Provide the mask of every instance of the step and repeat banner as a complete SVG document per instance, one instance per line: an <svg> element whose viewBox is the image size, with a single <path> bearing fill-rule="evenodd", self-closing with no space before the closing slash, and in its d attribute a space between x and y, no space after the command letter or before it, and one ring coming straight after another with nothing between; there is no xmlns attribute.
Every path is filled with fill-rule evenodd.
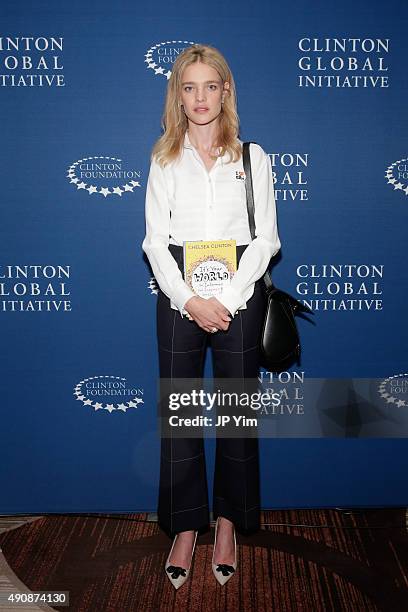
<svg viewBox="0 0 408 612"><path fill-rule="evenodd" d="M303 348L300 362L279 375L262 370L259 379L270 389L281 388L281 404L260 409L268 421L268 434L260 439L263 508L406 505L408 401L405 246L408 210L407 85L407 5L397 1L307 1L207 2L204 6L188 2L68 2L1 2L0 79L2 149L0 275L1 375L1 513L156 511L160 444L157 415L158 371L156 336L157 283L141 246L145 234L144 201L152 146L160 135L164 97L173 62L186 47L198 42L217 47L228 61L236 82L241 139L258 142L271 157L281 249L271 268L274 283L309 306L314 314L296 317ZM214 438L206 439L209 491L213 490ZM211 377L211 350L206 351L205 377Z"/></svg>

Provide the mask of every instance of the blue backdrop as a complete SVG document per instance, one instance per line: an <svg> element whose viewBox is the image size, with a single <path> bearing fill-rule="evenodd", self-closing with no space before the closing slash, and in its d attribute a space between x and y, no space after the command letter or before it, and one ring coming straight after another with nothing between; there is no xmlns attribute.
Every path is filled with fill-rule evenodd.
<svg viewBox="0 0 408 612"><path fill-rule="evenodd" d="M236 80L242 139L258 142L270 155L274 171L281 254L272 274L276 285L307 301L316 312L311 321L298 319L303 348L301 365L292 368L306 376L326 378L375 378L384 381L375 411L353 400L342 408L340 434L334 437L318 431L314 439L284 437L262 440L262 500L264 508L406 505L407 429L391 435L385 424L383 434L347 434L348 418L363 425L366 419L403 421L408 405L405 401L407 331L403 322L407 284L403 260L408 206L406 26L408 7L395 0L386 3L363 1L213 2L134 3L130 0L58 3L3 0L1 7L0 60L2 204L0 256L2 414L0 513L140 511L156 509L159 463L156 406L158 368L155 339L156 285L140 246L144 236L144 199L151 147L158 137L168 75L174 60L185 47L196 42L214 45L226 56ZM213 440L207 440L208 475L212 485ZM207 353L206 374L212 372Z"/></svg>

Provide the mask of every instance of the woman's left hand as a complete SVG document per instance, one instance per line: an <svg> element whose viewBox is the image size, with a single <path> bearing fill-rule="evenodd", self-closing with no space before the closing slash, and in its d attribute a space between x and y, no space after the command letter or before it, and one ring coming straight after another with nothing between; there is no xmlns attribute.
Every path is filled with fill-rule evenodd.
<svg viewBox="0 0 408 612"><path fill-rule="evenodd" d="M209 325L209 321L205 321L203 318L203 313L197 308L192 308L193 304L190 305L188 300L185 306L187 316L191 321L195 321L203 330L210 332L214 332L220 330L228 330L232 316L223 304L214 296L207 299L200 298L201 303L212 307L213 312L216 316L211 318L214 320Z"/></svg>

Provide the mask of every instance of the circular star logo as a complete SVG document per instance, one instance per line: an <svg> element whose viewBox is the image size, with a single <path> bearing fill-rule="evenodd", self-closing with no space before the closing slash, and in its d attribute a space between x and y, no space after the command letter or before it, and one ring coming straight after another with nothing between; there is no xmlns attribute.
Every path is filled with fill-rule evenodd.
<svg viewBox="0 0 408 612"><path fill-rule="evenodd" d="M165 76L168 81L171 75L171 66L174 57L175 59L180 52L180 46L187 47L196 43L189 41L174 40L170 41L161 42L149 48L147 53L145 55L145 63L147 64L147 68L153 70L156 76L157 75ZM175 50L174 45L178 45Z"/></svg>
<svg viewBox="0 0 408 612"><path fill-rule="evenodd" d="M131 408L137 408L139 404L144 403L142 398L134 396L140 390L129 387L126 383L126 378L121 377L104 375L91 377L82 380L74 387L74 394L77 400L82 402L84 406L88 406L93 407L95 411L102 410L107 410L108 412L119 411L125 412ZM129 396L132 398L128 401L123 400ZM119 398L123 401L111 401ZM109 397L109 402L105 399Z"/></svg>
<svg viewBox="0 0 408 612"><path fill-rule="evenodd" d="M158 286L155 277L150 277L150 279L148 283L148 287L150 290L150 295L158 295Z"/></svg>
<svg viewBox="0 0 408 612"><path fill-rule="evenodd" d="M387 183L392 185L395 190L400 190L408 197L408 157L397 161L390 165L387 169L385 176Z"/></svg>
<svg viewBox="0 0 408 612"><path fill-rule="evenodd" d="M76 185L77 189L87 191L89 195L98 194L105 196L116 195L121 197L123 193L129 192L133 193L134 187L142 187L138 181L133 179L126 183L115 184L119 178L139 178L138 172L131 170L125 170L123 167L123 160L114 157L106 156L92 156L78 160L69 166L67 173L68 178L72 184Z"/></svg>
<svg viewBox="0 0 408 612"><path fill-rule="evenodd" d="M401 373L387 378L380 383L378 387L378 391L381 397L389 404L393 404L399 408L408 406L408 400L406 399L408 396L408 373Z"/></svg>

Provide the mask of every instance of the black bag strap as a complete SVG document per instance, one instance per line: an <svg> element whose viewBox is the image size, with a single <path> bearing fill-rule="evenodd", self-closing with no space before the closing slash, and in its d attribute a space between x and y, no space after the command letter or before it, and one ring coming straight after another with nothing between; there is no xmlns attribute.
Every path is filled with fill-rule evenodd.
<svg viewBox="0 0 408 612"><path fill-rule="evenodd" d="M246 180L245 181L247 200L247 208L250 231L252 239L256 238L255 234L254 205L253 187L251 167L250 156L250 142L243 142L243 163ZM275 288L272 282L268 268L263 276L263 280L267 290Z"/></svg>

